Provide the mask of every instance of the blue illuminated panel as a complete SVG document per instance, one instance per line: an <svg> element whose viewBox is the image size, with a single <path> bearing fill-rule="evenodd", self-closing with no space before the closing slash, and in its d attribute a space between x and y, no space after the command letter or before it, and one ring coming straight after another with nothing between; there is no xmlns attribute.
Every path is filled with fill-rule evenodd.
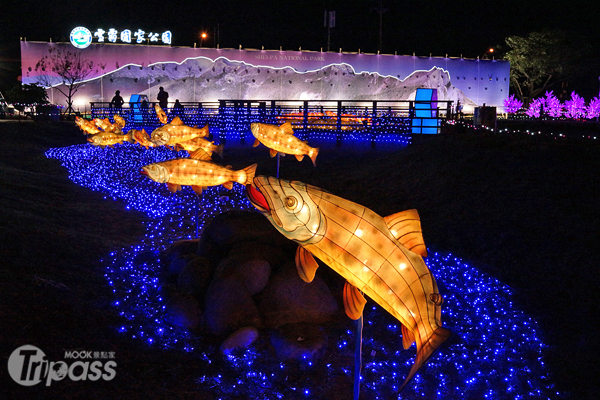
<svg viewBox="0 0 600 400"><path fill-rule="evenodd" d="M437 89L428 89L420 88L416 90L414 110L415 116L412 122L412 134L437 134L438 132L439 121L437 118Z"/></svg>

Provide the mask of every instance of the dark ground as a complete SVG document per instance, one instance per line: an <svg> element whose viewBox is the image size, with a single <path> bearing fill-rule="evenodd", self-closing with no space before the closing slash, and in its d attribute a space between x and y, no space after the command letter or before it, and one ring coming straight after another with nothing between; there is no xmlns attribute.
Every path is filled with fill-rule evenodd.
<svg viewBox="0 0 600 400"><path fill-rule="evenodd" d="M315 169L288 157L283 159L281 177L310 183L366 206L384 216L410 207L419 209L426 243L436 250L453 253L511 286L516 293L516 306L539 321L544 342L549 345L546 361L559 390L570 392L572 399L596 399L599 387L598 340L600 233L600 141L473 133L457 135L428 137L403 150L388 152L369 150L347 154L335 149L322 149ZM110 303L113 296L106 283L100 259L112 250L135 244L142 238L145 215L125 209L124 203L104 200L102 194L73 184L57 160L45 158L46 149L85 142L74 123L45 124L0 121L0 356L0 398L195 398L194 355L148 347L116 332L122 321ZM61 359L67 349L115 351L118 365L116 378L110 382L73 382L67 379L50 388L39 385L29 388L18 386L8 375L6 362L13 349L29 343L43 350L50 360ZM262 158L258 173L273 174L275 160L265 157L267 150L263 148L225 151L226 161L236 167L247 164L245 158Z"/></svg>

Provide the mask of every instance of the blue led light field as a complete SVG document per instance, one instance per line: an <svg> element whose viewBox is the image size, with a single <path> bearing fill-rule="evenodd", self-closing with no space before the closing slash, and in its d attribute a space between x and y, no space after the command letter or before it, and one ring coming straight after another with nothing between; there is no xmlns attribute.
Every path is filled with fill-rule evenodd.
<svg viewBox="0 0 600 400"><path fill-rule="evenodd" d="M166 324L162 318L165 301L161 293L164 278L159 261L159 252L175 240L196 237L196 221L200 230L213 216L231 209L253 210L241 185L235 184L232 192L220 187L207 189L199 198L189 187L175 194L170 193L164 184L158 184L139 174L142 165L187 155L186 151L178 153L162 148L145 149L129 144L103 149L86 144L48 150L46 156L61 160L75 183L103 193L107 198L124 201L128 208L144 212L150 217L144 240L136 246L116 250L105 257L105 276L114 293L113 305L124 318L119 330L123 334L152 346L197 355L198 375L196 379L198 390L213 393L220 398L309 399L332 398L330 393L351 393L354 361L354 323L348 320L346 329L329 333L329 349L319 362L307 359L297 364L281 363L268 348L268 332L261 332L262 337L250 349L225 357L217 353L218 342ZM434 274L444 298L442 322L453 334L398 397L397 391L413 362L416 349L402 350L401 331L399 322L369 301L365 311L361 399L553 399L564 397L553 388L551 373L545 366L543 358L545 347L537 323L513 305L510 288L453 255L436 253L431 250L426 262Z"/></svg>

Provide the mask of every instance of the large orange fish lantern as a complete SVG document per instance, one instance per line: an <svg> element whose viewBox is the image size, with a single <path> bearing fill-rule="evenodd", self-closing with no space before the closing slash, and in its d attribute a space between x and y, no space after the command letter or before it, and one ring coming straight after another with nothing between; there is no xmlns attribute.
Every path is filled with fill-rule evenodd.
<svg viewBox="0 0 600 400"><path fill-rule="evenodd" d="M117 114L115 114L113 118L114 119L114 123L113 125L119 130L117 131L122 131L126 124L126 122L124 118Z"/></svg>
<svg viewBox="0 0 600 400"><path fill-rule="evenodd" d="M176 144L176 148L182 149L187 151L191 153L198 149L202 149L210 155L214 152L218 154L222 159L224 144L215 145L214 142L206 140L202 137L197 137L186 141L180 142Z"/></svg>
<svg viewBox="0 0 600 400"><path fill-rule="evenodd" d="M175 117L171 122L154 130L151 134L150 141L154 143L156 146L160 146L164 145L169 146L173 146L181 142L188 141L197 137L205 137L209 135L209 130L208 125L202 128L191 127L184 125L179 117Z"/></svg>
<svg viewBox="0 0 600 400"><path fill-rule="evenodd" d="M150 147L155 147L155 144L150 141L150 137L147 132L143 129L141 130L131 129L129 132L134 142L140 144L140 146L144 147L147 149Z"/></svg>
<svg viewBox="0 0 600 400"><path fill-rule="evenodd" d="M122 117L118 115L114 115L114 122L112 124L108 118L102 119L97 118L92 121L89 121L83 118L76 116L75 121L76 125L80 127L80 128L84 133L92 135L104 132L122 133L122 129L125 127L126 121Z"/></svg>
<svg viewBox="0 0 600 400"><path fill-rule="evenodd" d="M167 120L167 116L165 112L160 106L159 104L155 104L155 109L157 116L158 120L164 125L167 124L168 118Z"/></svg>
<svg viewBox="0 0 600 400"><path fill-rule="evenodd" d="M115 114L114 119L114 123L110 122L109 118L101 119L95 117L94 122L98 128L105 132L122 133L122 129L125 125L125 122L123 118Z"/></svg>
<svg viewBox="0 0 600 400"><path fill-rule="evenodd" d="M107 146L111 147L116 144L121 144L126 141L128 142L132 142L131 135L127 134L124 135L122 134L111 132L102 132L95 135L90 135L87 140L93 145L102 147L103 148Z"/></svg>
<svg viewBox="0 0 600 400"><path fill-rule="evenodd" d="M122 134L108 131L110 132L102 132L95 135L90 135L87 140L93 145L102 147L103 148L107 146L111 147L116 144L121 144L124 142L131 142L133 141L130 134Z"/></svg>
<svg viewBox="0 0 600 400"><path fill-rule="evenodd" d="M311 147L307 143L295 137L292 126L288 121L280 126L268 124L256 123L251 123L251 132L256 139L254 144L254 148L261 143L270 149L270 153L271 157L275 157L278 153L294 155L300 162L306 154L316 167L316 158L320 149Z"/></svg>
<svg viewBox="0 0 600 400"><path fill-rule="evenodd" d="M190 155L190 158L181 158L143 166L141 173L148 176L151 179L159 183L166 183L169 190L173 192L180 190L182 185L189 185L197 194L201 194L203 189L210 186L222 185L231 191L234 182L246 185L251 183L254 177L257 164L254 164L246 168L239 170L233 170L229 167L224 167L212 162L210 157L203 149L199 149Z"/></svg>
<svg viewBox="0 0 600 400"><path fill-rule="evenodd" d="M84 118L82 118L78 116L76 116L75 121L76 125L86 134L89 135L94 135L99 133L102 132L96 125L95 123Z"/></svg>
<svg viewBox="0 0 600 400"><path fill-rule="evenodd" d="M125 125L125 120L118 115L114 115L114 123L111 123L108 118L102 119L97 118L92 121L88 121L80 117L76 117L76 123L88 136L88 141L93 145L103 147L122 143L126 141L133 142L131 134L123 134L122 129Z"/></svg>
<svg viewBox="0 0 600 400"><path fill-rule="evenodd" d="M280 233L299 244L296 256L296 265L301 278L308 282L313 280L318 265L315 256L347 280L344 292L344 303L347 314L354 319L360 318L365 304L364 293L402 323L402 340L405 350L416 341L417 356L414 364L401 388L403 388L441 344L450 336L450 331L441 326L441 311L442 297L433 276L423 260L426 250L421 231L420 221L416 210L400 212L384 218L365 207L301 182L282 180L271 177L259 176L247 187L249 200L274 226Z"/></svg>

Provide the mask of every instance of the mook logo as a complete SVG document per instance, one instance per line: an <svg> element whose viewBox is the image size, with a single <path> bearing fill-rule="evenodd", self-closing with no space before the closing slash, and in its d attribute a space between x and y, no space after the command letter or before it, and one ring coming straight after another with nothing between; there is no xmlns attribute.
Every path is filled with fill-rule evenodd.
<svg viewBox="0 0 600 400"><path fill-rule="evenodd" d="M69 365L64 361L49 361L43 351L36 347L31 345L25 345L14 350L8 360L8 370L10 375L15 382L24 386L34 386L44 381L46 386L51 386L53 381L61 381L67 377L74 381L97 381L101 379L108 381L112 380L116 375L115 367L117 366L116 362L112 360L93 360L100 352L82 351L69 351L65 352L65 359L80 359ZM115 353L110 353L113 357Z"/></svg>

